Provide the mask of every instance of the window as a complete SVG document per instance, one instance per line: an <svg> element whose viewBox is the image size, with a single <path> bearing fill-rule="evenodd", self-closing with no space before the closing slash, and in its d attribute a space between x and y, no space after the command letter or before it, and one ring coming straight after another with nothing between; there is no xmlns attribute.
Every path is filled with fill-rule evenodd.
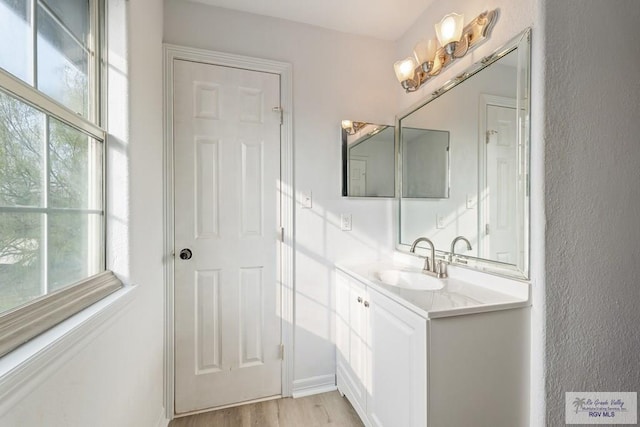
<svg viewBox="0 0 640 427"><path fill-rule="evenodd" d="M99 33L92 30L92 3L88 0L0 0L0 67L78 114L95 122L95 109L92 104L96 99L93 88L97 82L94 62L96 49L93 35Z"/></svg>
<svg viewBox="0 0 640 427"><path fill-rule="evenodd" d="M99 0L0 0L0 145L0 355L117 289L122 285L111 273L105 271L105 241L104 173L105 134L99 106L104 94L100 92L102 33L100 24L103 9Z"/></svg>

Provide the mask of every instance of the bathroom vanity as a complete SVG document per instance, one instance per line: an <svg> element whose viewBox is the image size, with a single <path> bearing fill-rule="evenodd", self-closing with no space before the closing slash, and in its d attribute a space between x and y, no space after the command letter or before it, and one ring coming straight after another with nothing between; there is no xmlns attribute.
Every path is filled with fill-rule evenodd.
<svg viewBox="0 0 640 427"><path fill-rule="evenodd" d="M398 209L396 219L396 258L361 264L337 264L336 269L336 361L338 390L345 395L368 427L517 427L529 425L529 377L530 317L529 251L530 31L526 30L513 41L484 58L397 117L395 127L396 193ZM366 164L381 164L371 147L363 154L368 138L343 143L344 165L343 182L360 189L371 187L377 166L367 173ZM422 272L426 269L441 279ZM428 256L428 263L418 256ZM347 191L344 196L357 195Z"/></svg>
<svg viewBox="0 0 640 427"><path fill-rule="evenodd" d="M336 328L337 384L340 393L346 396L366 425L380 427L469 426L514 427L528 425L529 285L483 274L453 270L447 279L438 279L423 275L419 267L388 261L379 261L371 264L336 265ZM482 281L492 285L484 286L466 281L475 274Z"/></svg>

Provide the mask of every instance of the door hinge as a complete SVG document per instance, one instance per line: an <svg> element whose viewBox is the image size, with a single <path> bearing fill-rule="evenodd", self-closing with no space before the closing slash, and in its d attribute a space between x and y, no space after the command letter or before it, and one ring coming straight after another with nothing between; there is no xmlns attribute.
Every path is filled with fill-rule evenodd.
<svg viewBox="0 0 640 427"><path fill-rule="evenodd" d="M489 235L490 230L489 225L490 224L486 224L485 227L485 235Z"/></svg>
<svg viewBox="0 0 640 427"><path fill-rule="evenodd" d="M280 359L284 360L285 347L284 344L280 344Z"/></svg>
<svg viewBox="0 0 640 427"><path fill-rule="evenodd" d="M272 111L277 112L280 114L280 123L282 126L283 122L283 111L282 107L278 106L272 108Z"/></svg>
<svg viewBox="0 0 640 427"><path fill-rule="evenodd" d="M280 229L279 238L280 236L280 241L284 243L285 239L285 231L284 227L281 227Z"/></svg>

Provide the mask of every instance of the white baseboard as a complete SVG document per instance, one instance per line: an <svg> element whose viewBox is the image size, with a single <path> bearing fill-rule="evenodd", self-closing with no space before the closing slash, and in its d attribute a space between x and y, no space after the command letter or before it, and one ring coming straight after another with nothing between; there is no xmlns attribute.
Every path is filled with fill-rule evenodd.
<svg viewBox="0 0 640 427"><path fill-rule="evenodd" d="M297 398L317 394L333 391L337 389L336 382L336 378L335 374L329 374L327 375L317 376L298 380L294 380L293 385L292 397Z"/></svg>
<svg viewBox="0 0 640 427"><path fill-rule="evenodd" d="M157 421L155 425L155 427L167 427L170 421L170 420L166 418L166 411L164 407L162 407Z"/></svg>

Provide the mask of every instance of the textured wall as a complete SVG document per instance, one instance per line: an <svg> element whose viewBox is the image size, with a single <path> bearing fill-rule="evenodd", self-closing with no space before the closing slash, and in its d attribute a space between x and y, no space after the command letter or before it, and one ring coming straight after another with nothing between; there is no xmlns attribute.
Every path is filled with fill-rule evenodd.
<svg viewBox="0 0 640 427"><path fill-rule="evenodd" d="M546 169L545 173L547 222L546 241L546 365L547 426L564 425L564 391L639 391L640 387L640 204L640 83L638 76L640 53L637 25L640 21L640 2L633 0L610 2L594 0L548 1L546 5L546 65L545 115Z"/></svg>

